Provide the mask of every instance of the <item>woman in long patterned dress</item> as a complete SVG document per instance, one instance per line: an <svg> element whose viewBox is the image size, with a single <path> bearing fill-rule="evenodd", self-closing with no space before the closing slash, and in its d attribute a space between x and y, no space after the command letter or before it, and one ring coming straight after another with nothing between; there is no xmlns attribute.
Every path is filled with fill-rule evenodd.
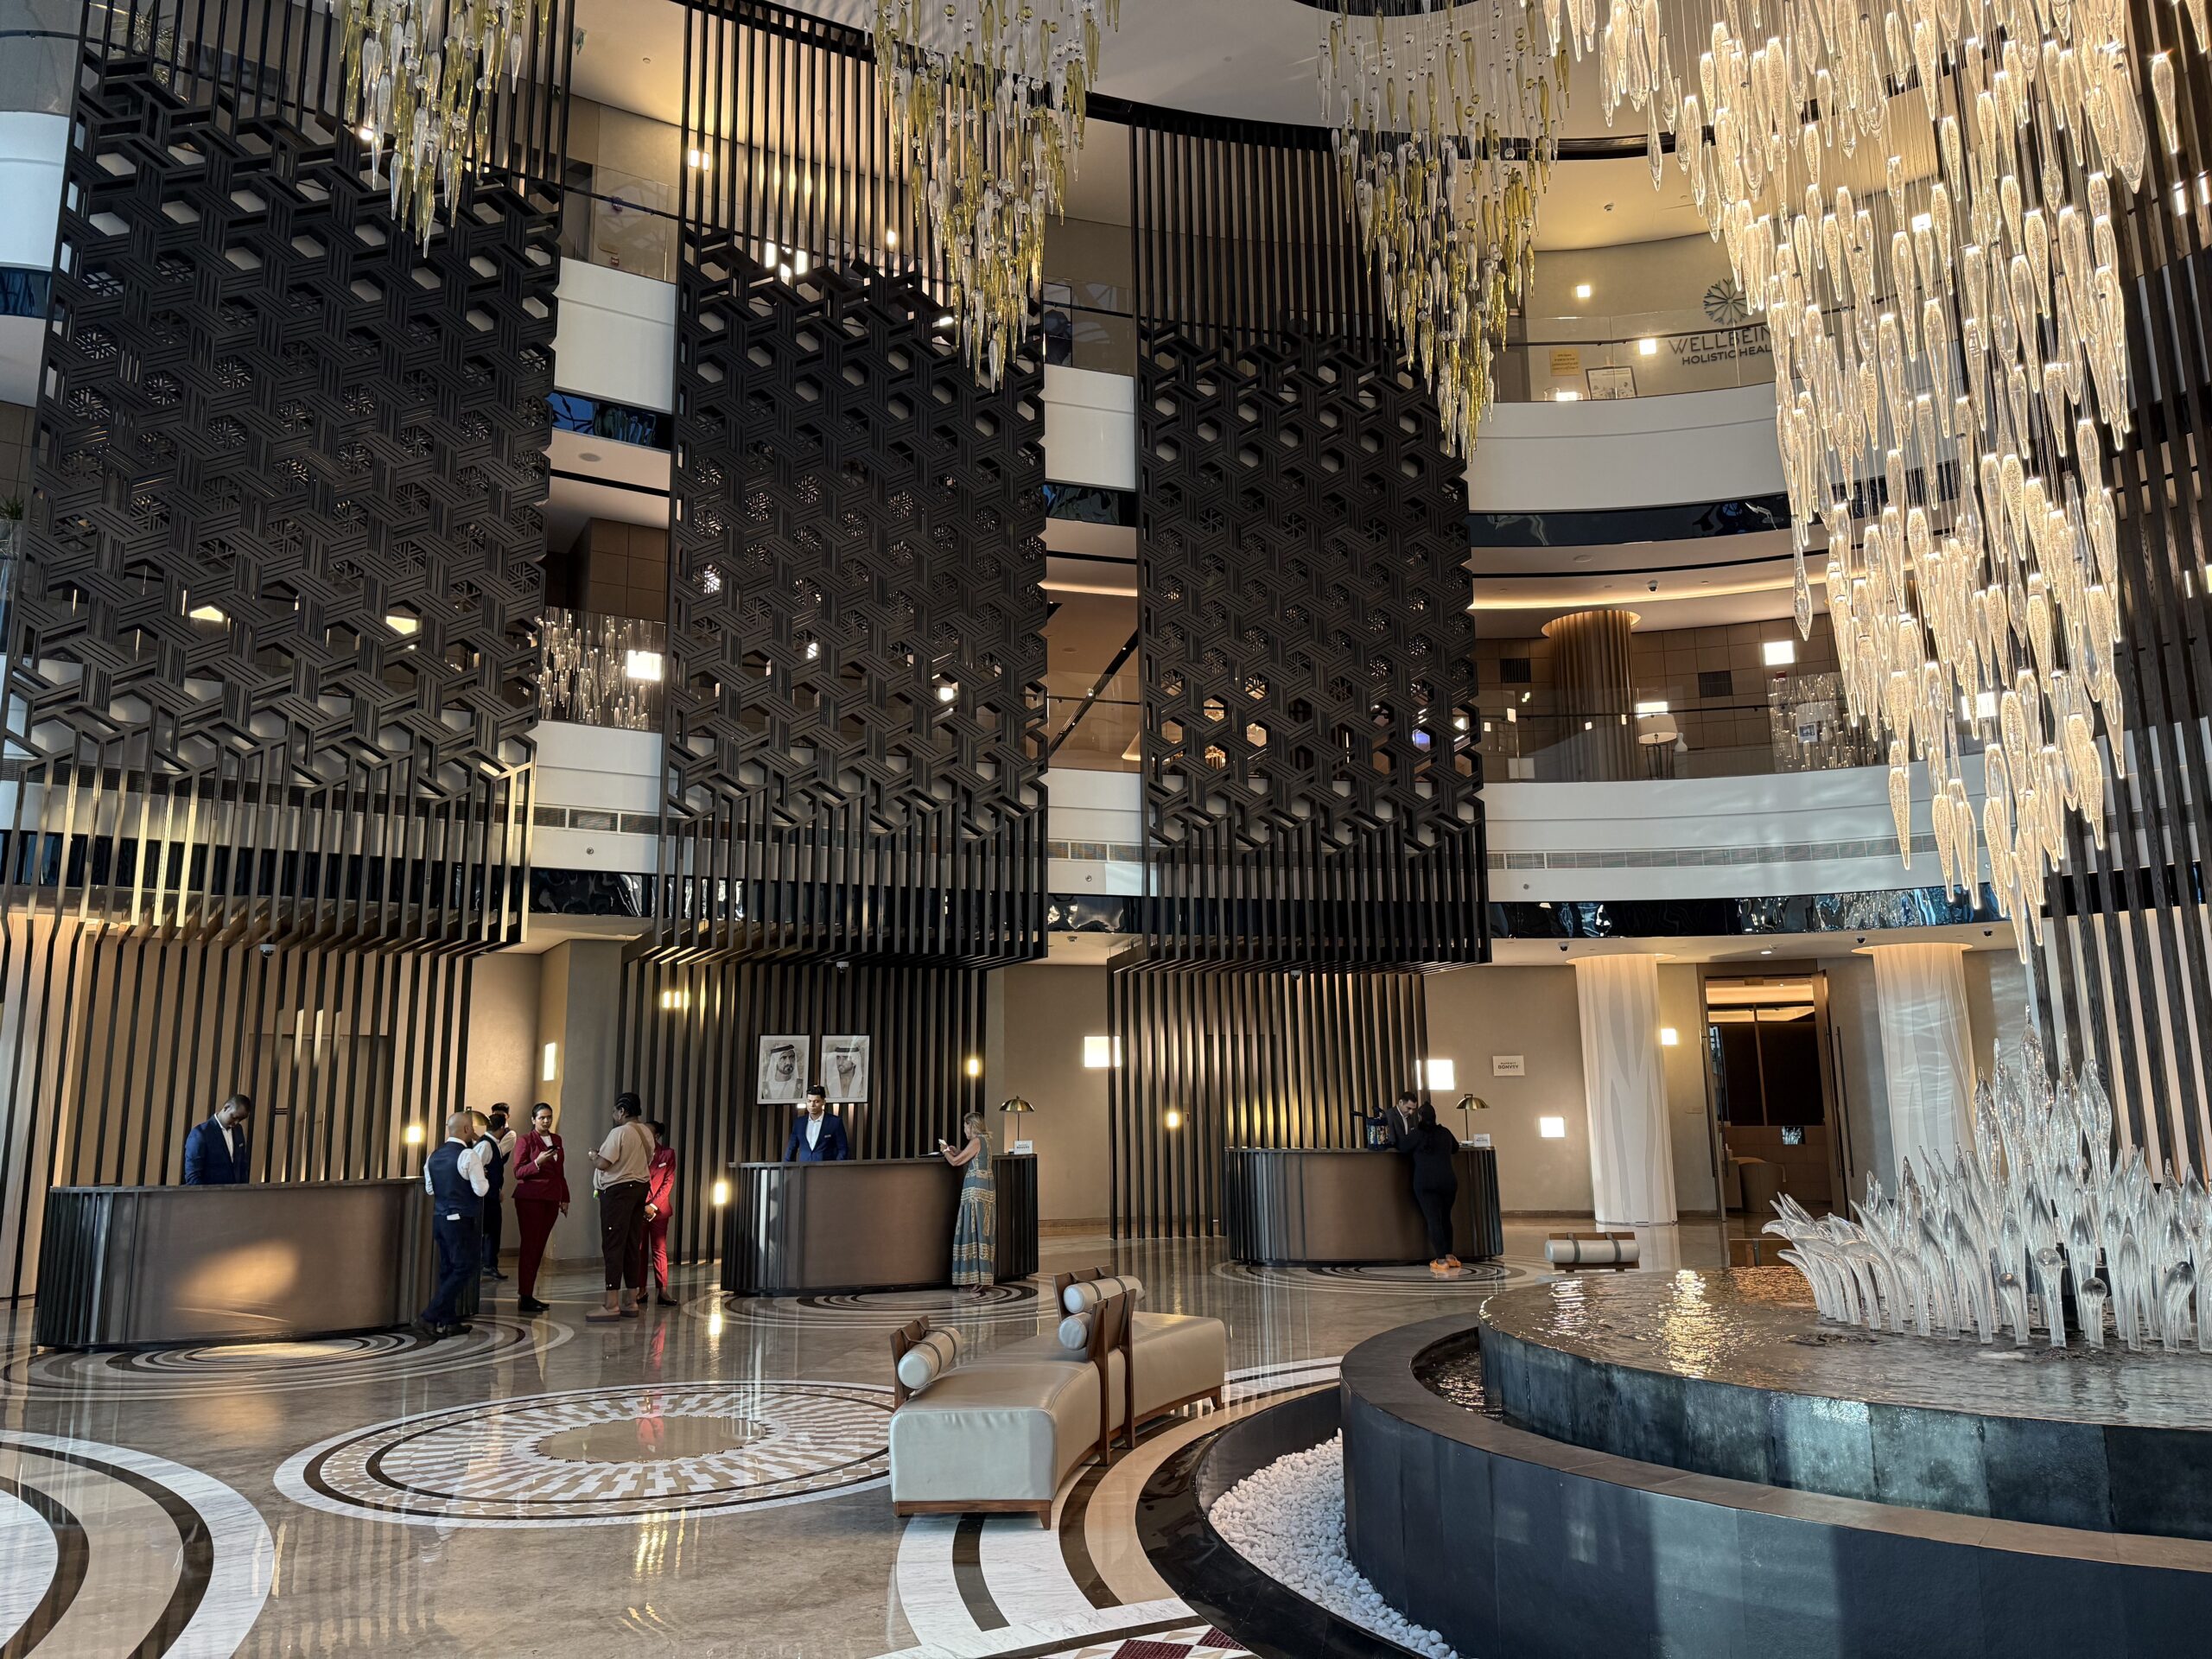
<svg viewBox="0 0 2212 1659"><path fill-rule="evenodd" d="M952 1282L980 1298L995 1281L995 1195L989 1145L986 1135L986 1121L980 1112L970 1112L962 1121L966 1143L957 1152L944 1140L938 1141L940 1153L953 1167L964 1167L953 1242Z"/></svg>

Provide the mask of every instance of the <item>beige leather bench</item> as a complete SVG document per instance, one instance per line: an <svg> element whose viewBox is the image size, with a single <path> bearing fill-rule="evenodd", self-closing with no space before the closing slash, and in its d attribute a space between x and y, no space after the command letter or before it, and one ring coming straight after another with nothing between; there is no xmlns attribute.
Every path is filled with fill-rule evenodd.
<svg viewBox="0 0 2212 1659"><path fill-rule="evenodd" d="M1221 1320L1207 1317L1132 1311L1128 1320L1124 1347L1127 1357L1128 1399L1121 1414L1133 1447L1138 1427L1193 1402L1208 1402L1217 1408L1223 1405L1226 1376L1226 1327ZM1058 1274L1054 1281L1055 1307L1068 1313L1069 1288L1113 1277L1106 1268L1091 1268ZM1039 1341L1055 1339L1049 1332Z"/></svg>
<svg viewBox="0 0 2212 1659"><path fill-rule="evenodd" d="M931 1336L926 1320L916 1320L893 1337L895 1409L890 1426L891 1484L895 1515L1027 1513L1049 1527L1056 1495L1073 1469L1094 1455L1110 1462L1112 1441L1126 1411L1126 1328L1130 1300L1119 1296L1102 1304L1093 1318L1089 1347L1072 1351L1061 1346L1054 1332L960 1359L917 1393L900 1380L900 1362Z"/></svg>

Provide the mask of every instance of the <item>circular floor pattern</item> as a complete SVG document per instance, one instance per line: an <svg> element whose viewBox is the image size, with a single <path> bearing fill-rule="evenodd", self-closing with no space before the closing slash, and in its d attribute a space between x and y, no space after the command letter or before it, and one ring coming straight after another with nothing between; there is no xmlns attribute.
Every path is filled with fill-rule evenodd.
<svg viewBox="0 0 2212 1659"><path fill-rule="evenodd" d="M468 1336L431 1341L402 1330L301 1341L201 1344L126 1352L36 1351L26 1346L10 1351L0 1363L0 1392L65 1393L74 1400L104 1400L314 1389L362 1383L381 1385L481 1367L562 1345L574 1338L575 1329L555 1320L530 1321L496 1313L479 1313Z"/></svg>
<svg viewBox="0 0 2212 1659"><path fill-rule="evenodd" d="M921 1316L936 1324L990 1325L1017 1323L1034 1325L1044 1306L1039 1285L1027 1280L992 1285L981 1299L947 1287L902 1292L863 1292L784 1297L742 1297L719 1294L697 1295L683 1306L694 1318L721 1318L755 1325L818 1329L831 1325L859 1329L894 1330Z"/></svg>
<svg viewBox="0 0 2212 1659"><path fill-rule="evenodd" d="M1426 1296L1489 1294L1505 1285L1533 1282L1544 1276L1529 1268L1497 1262L1469 1262L1458 1275L1444 1279L1433 1274L1426 1264L1386 1264L1357 1266L1269 1267L1230 1262L1216 1264L1211 1271L1222 1278L1266 1287L1313 1292Z"/></svg>
<svg viewBox="0 0 2212 1659"><path fill-rule="evenodd" d="M268 1598L275 1561L270 1535L252 1505L226 1485L190 1468L132 1449L74 1439L0 1429L0 1652L10 1655L120 1653L220 1659L237 1651Z"/></svg>
<svg viewBox="0 0 2212 1659"><path fill-rule="evenodd" d="M334 1513L439 1527L537 1528L625 1524L641 1517L726 1513L810 1501L882 1482L893 1398L887 1389L836 1382L707 1383L561 1391L403 1417L330 1438L289 1459L274 1477L279 1491L298 1503Z"/></svg>

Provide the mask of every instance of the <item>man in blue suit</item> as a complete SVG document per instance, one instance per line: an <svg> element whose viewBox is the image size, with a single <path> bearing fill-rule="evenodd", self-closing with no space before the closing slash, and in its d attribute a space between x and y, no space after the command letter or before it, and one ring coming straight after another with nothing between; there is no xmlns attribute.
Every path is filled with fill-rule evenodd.
<svg viewBox="0 0 2212 1659"><path fill-rule="evenodd" d="M783 1162L848 1161L851 1156L846 1131L839 1117L827 1111L826 1090L817 1084L808 1090L805 1098L805 1116L794 1123L783 1154Z"/></svg>
<svg viewBox="0 0 2212 1659"><path fill-rule="evenodd" d="M249 1131L252 1102L242 1093L228 1098L211 1119L198 1124L188 1134L184 1152L184 1182L193 1185L214 1185L245 1183L249 1179Z"/></svg>

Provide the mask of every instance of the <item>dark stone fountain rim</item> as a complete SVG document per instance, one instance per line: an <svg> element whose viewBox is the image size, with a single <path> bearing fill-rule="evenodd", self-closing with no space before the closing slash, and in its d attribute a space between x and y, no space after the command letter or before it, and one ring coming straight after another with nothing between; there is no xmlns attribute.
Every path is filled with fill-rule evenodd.
<svg viewBox="0 0 2212 1659"><path fill-rule="evenodd" d="M1779 1266L1580 1276L1499 1292L1484 1300L1478 1316L1485 1332L1592 1363L1703 1383L1872 1407L2195 1435L2212 1433L2212 1355L2088 1350L2075 1343L2062 1351L2037 1342L2017 1349L2006 1332L1995 1345L1872 1332L1820 1321L1808 1286L1794 1268ZM1685 1355L1682 1304L1713 1311L1703 1345Z"/></svg>
<svg viewBox="0 0 2212 1659"><path fill-rule="evenodd" d="M1757 1516L2012 1556L2065 1559L2212 1576L2212 1542L2160 1536L2101 1533L1912 1508L1697 1474L1554 1440L1448 1402L1417 1380L1416 1367L1428 1350L1482 1331L1478 1317L1447 1316L1387 1332L1355 1346L1340 1364L1340 1389L1349 1410L1363 1407L1409 1427L1499 1459L1549 1471L1573 1484L1591 1484Z"/></svg>

